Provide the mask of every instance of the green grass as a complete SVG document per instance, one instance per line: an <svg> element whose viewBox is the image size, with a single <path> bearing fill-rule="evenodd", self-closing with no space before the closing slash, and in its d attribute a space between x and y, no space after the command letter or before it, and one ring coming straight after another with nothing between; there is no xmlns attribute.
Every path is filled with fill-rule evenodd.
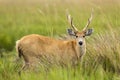
<svg viewBox="0 0 120 80"><path fill-rule="evenodd" d="M42 0L16 0L18 1L12 0L1 0L0 3L0 57L0 80L120 80L120 62L119 64L120 58L120 36L119 38L120 30L120 1L118 0L79 0ZM30 71L26 71L22 73L21 78L17 73L18 71L22 65L22 60L17 63L13 62L17 55L15 49L15 44L16 40L20 39L22 36L34 33L52 37L55 37L62 34L66 34L66 30L69 26L68 25L66 17L66 12L68 9L69 13L73 16L74 23L78 29L82 30L86 23L88 18L90 17L91 9L93 8L94 10L94 16L91 24L90 27L94 28L94 32L92 36L87 38L87 52L83 60L83 62L82 66L77 66L76 71L74 74L74 69L71 67L67 68L63 68L60 66L54 66L46 73L44 69L40 67L40 71L36 72Z"/></svg>

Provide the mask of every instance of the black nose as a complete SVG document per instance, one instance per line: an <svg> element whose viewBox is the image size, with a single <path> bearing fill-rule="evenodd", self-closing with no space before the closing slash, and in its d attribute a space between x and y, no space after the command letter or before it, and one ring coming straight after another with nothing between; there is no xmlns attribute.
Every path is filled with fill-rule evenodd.
<svg viewBox="0 0 120 80"><path fill-rule="evenodd" d="M84 43L81 41L80 40L79 45L82 45Z"/></svg>

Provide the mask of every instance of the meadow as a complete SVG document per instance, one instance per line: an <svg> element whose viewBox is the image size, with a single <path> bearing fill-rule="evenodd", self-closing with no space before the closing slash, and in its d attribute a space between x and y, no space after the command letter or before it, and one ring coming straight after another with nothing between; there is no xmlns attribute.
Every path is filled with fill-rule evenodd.
<svg viewBox="0 0 120 80"><path fill-rule="evenodd" d="M0 80L120 80L120 27L120 1L118 0L0 0ZM18 71L20 68L22 64L22 60L17 62L14 62L17 56L17 52L15 50L15 45L16 41L20 39L23 36L30 34L38 34L55 38L58 38L59 35L63 35L66 34L67 36L66 29L70 27L69 26L66 17L66 12L69 11L69 12L73 18L75 26L80 30L86 25L87 21L87 20L90 16L91 10L92 9L94 10L93 19L89 27L94 29L94 32L91 37L87 37L86 39L87 47L87 52L83 59L82 65L77 66L75 72L72 67L65 68L60 66L52 66L48 72L46 73L45 69L44 67L40 67L37 72L30 71L26 71L21 74L21 76L18 75Z"/></svg>

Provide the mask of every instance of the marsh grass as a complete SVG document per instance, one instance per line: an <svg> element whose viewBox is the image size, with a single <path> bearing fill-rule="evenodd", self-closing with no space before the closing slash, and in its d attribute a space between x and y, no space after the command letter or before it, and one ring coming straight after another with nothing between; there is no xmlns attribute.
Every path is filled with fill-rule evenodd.
<svg viewBox="0 0 120 80"><path fill-rule="evenodd" d="M35 71L27 69L29 70L22 71L21 77L17 74L19 69L21 68L23 61L22 63L22 58L19 62L15 63L12 61L17 57L13 54L17 53L14 51L9 53L7 53L11 55L6 55L2 58L0 60L0 74L1 72L0 78L3 80L10 80L14 79L19 80L34 80L32 79L40 80L38 79L45 80L81 80L79 79L86 80L119 80L120 78L119 73L120 75L120 66L119 62L120 57L119 53L120 55L119 47L120 49L119 39L120 41L119 34L119 30L117 29L112 29L112 32L108 30L103 34L97 33L99 34L94 34L97 36L91 36L91 38L87 38L87 52L83 59L82 66L81 64L75 67L75 70L73 66L63 67L57 64L56 66L55 64L47 67L49 69L45 69L47 68L43 66L45 65L40 65Z"/></svg>
<svg viewBox="0 0 120 80"><path fill-rule="evenodd" d="M20 0L4 0L0 1L0 80L54 80L119 80L120 78L119 74L120 74L120 37L119 38L120 30L120 9L120 1L118 0L85 0L80 0L82 1L76 0L72 1L72 0L39 0L24 0L26 1ZM87 52L83 59L82 65L76 66L75 70L72 66L67 67L63 67L56 65L50 67L49 71L46 71L45 67L41 66L35 71L31 71L27 70L22 72L21 76L17 75L18 71L21 67L23 62L21 60L16 63L14 61L17 55L16 51L15 50L15 44L16 40L20 39L22 36L35 33L47 36L53 37L57 36L61 34L66 34L66 28L68 28L69 27L67 23L66 16L66 11L67 9L72 16L73 16L74 22L77 28L81 30L85 25L90 15L92 7L94 10L94 16L91 24L90 27L94 28L94 33L91 37L87 37L86 39L87 47Z"/></svg>

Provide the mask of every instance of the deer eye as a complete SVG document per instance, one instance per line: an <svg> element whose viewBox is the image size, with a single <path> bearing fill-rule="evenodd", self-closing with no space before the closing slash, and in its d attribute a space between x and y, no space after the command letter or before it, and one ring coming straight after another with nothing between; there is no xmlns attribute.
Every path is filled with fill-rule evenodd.
<svg viewBox="0 0 120 80"><path fill-rule="evenodd" d="M84 35L83 38L85 37Z"/></svg>
<svg viewBox="0 0 120 80"><path fill-rule="evenodd" d="M75 37L78 38L78 36Z"/></svg>

